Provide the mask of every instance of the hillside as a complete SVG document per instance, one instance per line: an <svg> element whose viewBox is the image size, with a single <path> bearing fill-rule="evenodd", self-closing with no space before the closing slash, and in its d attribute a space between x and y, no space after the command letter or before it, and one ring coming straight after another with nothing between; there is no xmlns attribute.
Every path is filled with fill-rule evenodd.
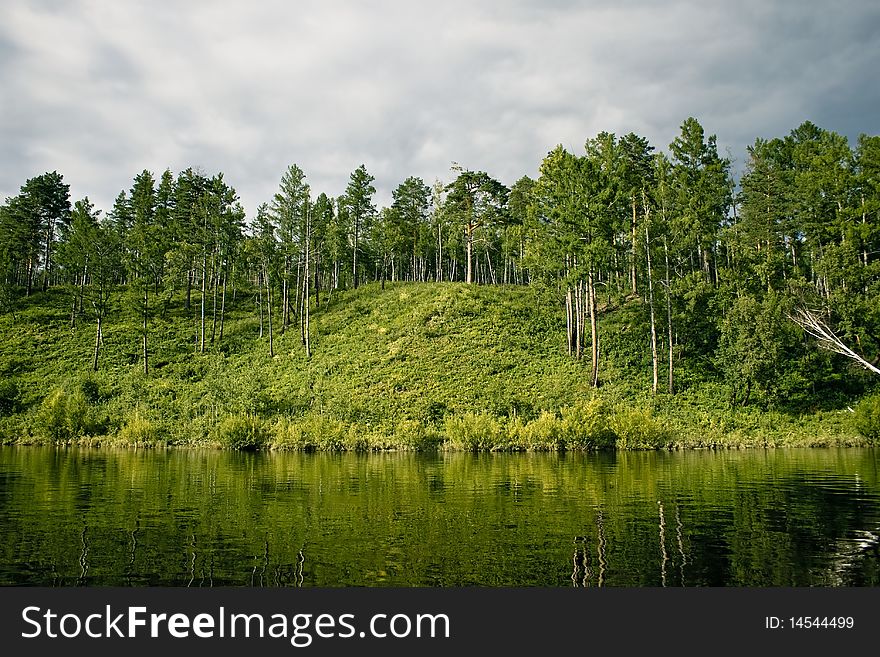
<svg viewBox="0 0 880 657"><path fill-rule="evenodd" d="M321 307L312 311L312 358L306 360L297 323L282 334L275 318L275 357L269 357L268 327L261 338L253 297L239 293L229 304L223 333L204 354L198 353L196 306L187 314L176 303L149 324L151 372L142 374L139 324L121 294L104 327L99 372L90 371L96 329L86 313L70 328L70 294L55 290L23 300L14 312L0 315L0 435L4 442L46 442L143 445L204 445L243 448L310 449L458 448L463 449L566 449L781 445L863 444L844 409L798 414L729 407L719 383L710 376L694 378L678 395L649 395L650 359L645 363L646 337L636 321L641 312L638 299L602 315L602 385L597 393L588 387L588 364L576 362L564 353L565 324L562 308L548 307L531 287L396 283L381 289L377 283L321 299Z"/></svg>

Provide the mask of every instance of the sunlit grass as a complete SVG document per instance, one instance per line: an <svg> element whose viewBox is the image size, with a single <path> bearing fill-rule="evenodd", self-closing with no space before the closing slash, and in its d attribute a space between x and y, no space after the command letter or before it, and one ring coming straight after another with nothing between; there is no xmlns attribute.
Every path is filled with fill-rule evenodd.
<svg viewBox="0 0 880 657"><path fill-rule="evenodd" d="M649 391L650 362L638 302L605 312L601 320L602 385L597 392L589 388L589 359L578 363L564 353L564 313L532 288L398 283L336 293L312 312L312 359L306 359L296 321L285 330L275 325L275 357L269 357L268 329L260 339L254 298L240 291L230 300L222 342L217 335L204 354L198 351L197 296L189 313L174 304L149 322L150 374L142 374L139 318L118 307L106 323L98 373L90 371L95 335L87 314L69 327L69 294L57 289L23 301L14 314L0 315L0 437L5 442L110 442L137 446L196 445L244 449L324 450L427 449L547 451L615 448L628 449L863 444L845 408L804 414L730 407L722 384L690 363L681 369L689 378L682 394L652 396Z"/></svg>

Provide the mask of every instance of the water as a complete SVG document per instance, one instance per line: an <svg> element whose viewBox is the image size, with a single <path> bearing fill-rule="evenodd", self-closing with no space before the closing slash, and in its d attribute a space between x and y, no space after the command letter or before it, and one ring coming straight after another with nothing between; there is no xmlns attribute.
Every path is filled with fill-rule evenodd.
<svg viewBox="0 0 880 657"><path fill-rule="evenodd" d="M0 585L337 586L875 586L880 584L880 479L877 449L835 449L575 455L499 454L249 454L208 451L128 451L0 447Z"/></svg>

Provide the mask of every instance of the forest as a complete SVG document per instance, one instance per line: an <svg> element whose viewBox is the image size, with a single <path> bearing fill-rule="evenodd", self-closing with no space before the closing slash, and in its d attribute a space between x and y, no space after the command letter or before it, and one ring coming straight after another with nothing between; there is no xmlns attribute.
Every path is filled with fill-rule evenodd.
<svg viewBox="0 0 880 657"><path fill-rule="evenodd" d="M283 172L277 192L249 217L222 171L139 172L106 214L84 198L71 203L69 187L57 170L30 178L0 208L0 437L5 442L193 443L242 448L380 448L549 449L791 444L868 443L880 440L880 138L862 134L853 147L844 136L805 122L783 137L754 140L739 178L697 119L687 118L665 153L637 134L598 133L576 154L558 145L541 161L536 179L524 175L509 188L488 173L453 164L448 183L409 177L393 189L391 207L376 208L374 178L361 164L340 196L314 192L296 163Z"/></svg>

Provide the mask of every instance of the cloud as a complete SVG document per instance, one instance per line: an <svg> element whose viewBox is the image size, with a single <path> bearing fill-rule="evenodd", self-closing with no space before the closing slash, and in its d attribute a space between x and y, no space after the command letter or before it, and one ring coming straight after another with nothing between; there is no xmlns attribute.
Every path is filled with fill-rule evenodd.
<svg viewBox="0 0 880 657"><path fill-rule="evenodd" d="M558 142L579 151L586 139L603 130L640 133L664 151L686 116L696 116L739 161L754 138L783 135L806 119L853 138L860 132L877 133L880 9L872 2L650 2L506 1L236 2L29 2L7 1L0 33L0 140L0 194L13 195L26 178L55 168L64 174L75 198L87 195L105 211L138 171L200 167L209 174L220 170L239 193L248 212L270 199L289 163L303 168L315 193L342 194L351 171L363 162L376 178L379 204L389 202L392 189L409 175L449 180L451 162L487 171L510 185L523 174L535 175L542 156Z"/></svg>

